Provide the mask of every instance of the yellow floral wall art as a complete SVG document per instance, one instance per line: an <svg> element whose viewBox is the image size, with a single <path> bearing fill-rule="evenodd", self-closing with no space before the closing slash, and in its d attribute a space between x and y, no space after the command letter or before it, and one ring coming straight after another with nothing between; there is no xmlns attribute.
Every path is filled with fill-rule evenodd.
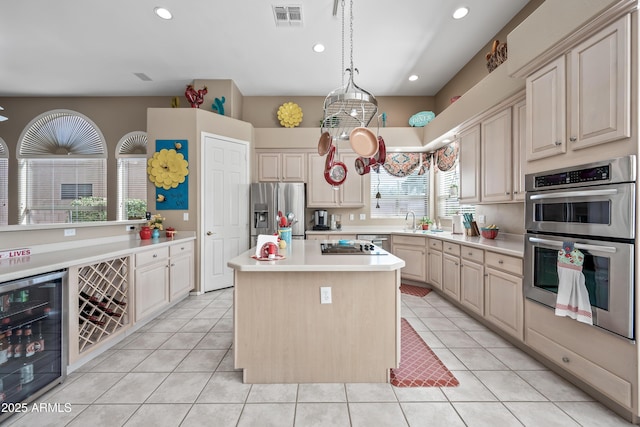
<svg viewBox="0 0 640 427"><path fill-rule="evenodd" d="M283 127L292 128L298 126L301 122L303 117L303 113L301 109L298 104L291 102L287 102L280 106L277 113L278 119L280 123Z"/></svg>
<svg viewBox="0 0 640 427"><path fill-rule="evenodd" d="M150 181L154 183L156 187L167 190L178 187L178 185L184 182L186 177L189 173L188 168L188 162L182 153L178 153L175 149L166 149L164 148L159 151L154 153L152 157L148 159L147 166L147 171Z"/></svg>

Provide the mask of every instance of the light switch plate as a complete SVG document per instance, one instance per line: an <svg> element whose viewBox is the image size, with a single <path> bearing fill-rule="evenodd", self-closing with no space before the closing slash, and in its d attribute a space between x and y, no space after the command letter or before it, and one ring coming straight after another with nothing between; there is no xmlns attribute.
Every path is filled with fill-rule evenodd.
<svg viewBox="0 0 640 427"><path fill-rule="evenodd" d="M354 221L355 217L355 216L354 214L350 214L349 217L350 221Z"/></svg>
<svg viewBox="0 0 640 427"><path fill-rule="evenodd" d="M366 215L367 214L361 213L359 217L361 221L362 220L366 220Z"/></svg>
<svg viewBox="0 0 640 427"><path fill-rule="evenodd" d="M331 287L320 287L320 300L321 304L331 304L332 302Z"/></svg>
<svg viewBox="0 0 640 427"><path fill-rule="evenodd" d="M189 221L189 214L190 213L187 212L183 213L183 221Z"/></svg>

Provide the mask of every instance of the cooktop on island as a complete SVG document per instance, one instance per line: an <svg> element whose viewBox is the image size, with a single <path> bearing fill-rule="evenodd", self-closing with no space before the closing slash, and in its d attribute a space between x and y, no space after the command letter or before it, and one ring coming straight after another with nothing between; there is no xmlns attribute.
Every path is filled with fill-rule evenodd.
<svg viewBox="0 0 640 427"><path fill-rule="evenodd" d="M351 241L337 241L339 242L324 243L320 243L321 248L321 252L323 255L332 254L343 255L347 254L362 255L386 255L387 253L369 242Z"/></svg>

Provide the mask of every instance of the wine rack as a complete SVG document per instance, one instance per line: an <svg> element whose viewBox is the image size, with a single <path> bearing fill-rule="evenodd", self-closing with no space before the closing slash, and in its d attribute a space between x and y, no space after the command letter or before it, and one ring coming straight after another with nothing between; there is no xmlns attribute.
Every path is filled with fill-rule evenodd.
<svg viewBox="0 0 640 427"><path fill-rule="evenodd" d="M85 353L101 342L129 325L129 257L121 257L78 268L77 273L78 297L78 355Z"/></svg>

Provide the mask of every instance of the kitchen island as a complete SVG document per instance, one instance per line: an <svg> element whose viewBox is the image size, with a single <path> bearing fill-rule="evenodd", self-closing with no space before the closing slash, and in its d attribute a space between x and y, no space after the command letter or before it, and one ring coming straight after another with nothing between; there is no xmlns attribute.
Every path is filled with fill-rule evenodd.
<svg viewBox="0 0 640 427"><path fill-rule="evenodd" d="M389 369L398 366L400 347L400 269L405 265L404 261L386 252L382 255L322 255L318 240L293 240L291 245L280 252L286 258L275 261L258 261L252 258L256 249L250 250L229 261L228 266L234 269L234 367L243 369L243 382L251 383L389 382ZM325 295L325 303L321 303L321 294Z"/></svg>

